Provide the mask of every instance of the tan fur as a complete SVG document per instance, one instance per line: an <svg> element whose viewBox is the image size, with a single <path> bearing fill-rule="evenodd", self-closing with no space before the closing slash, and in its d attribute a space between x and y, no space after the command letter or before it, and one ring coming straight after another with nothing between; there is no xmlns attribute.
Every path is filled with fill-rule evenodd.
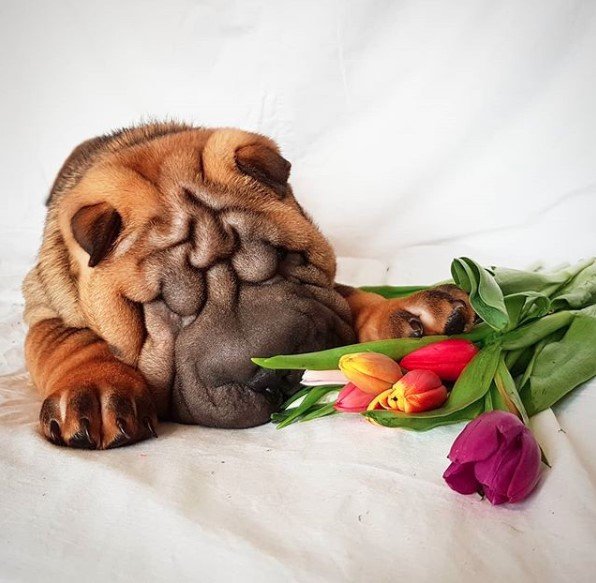
<svg viewBox="0 0 596 583"><path fill-rule="evenodd" d="M352 312L354 327L361 342L400 337L413 335L410 321L419 322L421 335L435 335L444 334L447 321L456 312L461 311L462 320L465 321L463 330L469 331L473 325L475 316L468 300L467 294L454 286L441 286L432 290L415 293L408 297L388 300L377 294L355 290L349 293L346 298Z"/></svg>

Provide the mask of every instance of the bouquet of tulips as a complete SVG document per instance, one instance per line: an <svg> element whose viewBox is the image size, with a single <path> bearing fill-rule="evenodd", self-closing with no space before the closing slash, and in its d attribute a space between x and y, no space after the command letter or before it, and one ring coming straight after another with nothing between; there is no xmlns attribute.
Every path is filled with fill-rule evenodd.
<svg viewBox="0 0 596 583"><path fill-rule="evenodd" d="M481 492L494 504L521 500L533 490L540 473L541 451L527 426L529 417L550 407L575 388L596 375L596 259L548 272L538 269L524 271L493 267L488 269L468 258L457 258L451 264L452 281L468 293L479 322L470 332L450 337L438 336L381 340L312 353L252 359L259 366L275 369L304 369L303 387L271 419L281 428L297 421L306 421L338 413L358 413L377 425L415 430L427 430L442 425L472 420L455 442L449 455L451 464L443 476L452 488L463 493ZM404 296L426 287L382 287L364 288L388 298Z"/></svg>

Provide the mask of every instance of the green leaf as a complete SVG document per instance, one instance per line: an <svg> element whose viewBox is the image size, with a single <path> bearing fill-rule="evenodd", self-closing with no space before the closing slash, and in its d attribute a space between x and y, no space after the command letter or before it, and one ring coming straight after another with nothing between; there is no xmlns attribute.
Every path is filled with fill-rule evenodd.
<svg viewBox="0 0 596 583"><path fill-rule="evenodd" d="M300 418L299 422L310 421L322 417L332 415L338 413L334 407L335 403L328 403L316 407L316 409L312 410L307 414Z"/></svg>
<svg viewBox="0 0 596 583"><path fill-rule="evenodd" d="M281 411L279 412L275 412L271 414L270 421L273 423L277 424L286 419L290 413L287 411Z"/></svg>
<svg viewBox="0 0 596 583"><path fill-rule="evenodd" d="M507 367L511 372L512 375L522 374L526 369L534 354L534 346L522 348L506 352L505 357L505 363Z"/></svg>
<svg viewBox="0 0 596 583"><path fill-rule="evenodd" d="M482 398L477 401L458 411L453 412L448 415L437 417L420 417L421 414L405 416L398 416L393 412L385 410L366 411L363 415L386 427L399 427L405 429L420 431L424 431L432 429L439 426L457 423L462 421L474 419L484 411L484 399Z"/></svg>
<svg viewBox="0 0 596 583"><path fill-rule="evenodd" d="M514 350L535 344L552 333L561 328L568 326L574 319L575 313L571 311L562 311L544 317L504 334L501 339L501 346L506 350Z"/></svg>
<svg viewBox="0 0 596 583"><path fill-rule="evenodd" d="M304 387L295 393L284 402L280 409L283 410L290 408L288 407L295 402L309 393L313 387L309 386Z"/></svg>
<svg viewBox="0 0 596 583"><path fill-rule="evenodd" d="M525 386L526 386L533 371L535 364L537 358L545 346L551 342L560 340L565 332L565 328L561 328L547 336L534 345L525 349L533 351L531 357L527 363L520 380L519 380L518 385L520 392L523 392Z"/></svg>
<svg viewBox="0 0 596 583"><path fill-rule="evenodd" d="M251 358L252 362L264 368L273 369L330 370L337 369L340 357L346 354L358 352L377 352L398 360L417 349L449 338L448 336L428 336L421 338L405 338L382 340L351 345L315 352L290 355L281 355L265 358ZM491 332L489 327L480 325L468 333L452 336L450 338L464 338L475 342L487 337Z"/></svg>
<svg viewBox="0 0 596 583"><path fill-rule="evenodd" d="M264 368L275 369L329 370L337 369L340 357L346 354L358 352L378 352L397 360L419 348L446 339L448 336L430 336L422 338L406 338L383 340L345 346L317 352L289 355L280 355L267 358L251 358L252 362Z"/></svg>
<svg viewBox="0 0 596 583"><path fill-rule="evenodd" d="M532 319L542 317L547 314L552 310L552 304L550 299L546 295L539 292L527 292L523 294L526 298L526 301L519 321L522 322Z"/></svg>
<svg viewBox="0 0 596 583"><path fill-rule="evenodd" d="M336 385L330 386L322 386L312 387L301 403L296 407L287 410L288 414L277 426L278 430L293 423L303 416L311 412L311 407L317 403L322 398L330 392L339 390L340 387Z"/></svg>
<svg viewBox="0 0 596 583"><path fill-rule="evenodd" d="M583 269L554 294L553 305L554 309L580 309L596 303L596 259L590 264Z"/></svg>
<svg viewBox="0 0 596 583"><path fill-rule="evenodd" d="M310 407L307 414L300 417L296 422L302 422L337 413L340 413L334 409L334 402L317 404ZM292 409L271 414L271 421L278 424L287 419L292 412Z"/></svg>
<svg viewBox="0 0 596 583"><path fill-rule="evenodd" d="M522 312L526 304L526 297L521 294L512 294L512 295L505 297L504 300L509 319L509 324L507 328L510 329L515 328L518 324L522 317Z"/></svg>
<svg viewBox="0 0 596 583"><path fill-rule="evenodd" d="M504 298L510 321L509 326L506 328L509 330L513 329L523 322L529 319L535 319L546 315L551 309L551 301L547 296L539 292L530 291L519 292L508 295Z"/></svg>
<svg viewBox="0 0 596 583"><path fill-rule="evenodd" d="M522 392L522 399L529 414L533 415L550 407L573 389L596 375L596 306L591 306L576 313L572 323L563 337L559 340L547 344L537 356L530 376L529 387Z"/></svg>
<svg viewBox="0 0 596 583"><path fill-rule="evenodd" d="M595 260L590 258L589 260L581 262L576 265L549 272L541 271L527 271L496 267L491 269L496 282L501 289L504 295L531 291L540 292L549 297L553 297L564 286L585 269L593 265Z"/></svg>
<svg viewBox="0 0 596 583"><path fill-rule="evenodd" d="M491 389L488 390L484 397L484 412L489 412L494 410L492 395Z"/></svg>
<svg viewBox="0 0 596 583"><path fill-rule="evenodd" d="M428 289L431 286L365 286L358 288L363 291L375 293L387 299L406 297L414 293Z"/></svg>
<svg viewBox="0 0 596 583"><path fill-rule="evenodd" d="M503 293L490 272L469 258L463 257L454 260L451 267L452 277L457 285L469 293L470 301L477 314L492 328L499 331L503 330L509 325L509 318L504 299Z"/></svg>

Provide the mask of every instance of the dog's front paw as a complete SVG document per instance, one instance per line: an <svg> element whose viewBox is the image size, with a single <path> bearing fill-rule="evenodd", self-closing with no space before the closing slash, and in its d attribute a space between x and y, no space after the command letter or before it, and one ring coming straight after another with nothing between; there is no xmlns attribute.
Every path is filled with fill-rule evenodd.
<svg viewBox="0 0 596 583"><path fill-rule="evenodd" d="M149 389L143 384L120 386L113 379L92 383L85 386L73 386L56 390L44 400L40 414L41 433L53 444L86 449L107 449L131 444L152 437L157 437L155 429L157 423L155 411Z"/></svg>
<svg viewBox="0 0 596 583"><path fill-rule="evenodd" d="M455 285L444 285L419 292L405 298L385 299L375 294L359 292L347 298L354 315L355 326L360 342L394 338L411 337L416 338L428 335L457 334L471 329L475 319L475 314L470 304L468 295Z"/></svg>
<svg viewBox="0 0 596 583"><path fill-rule="evenodd" d="M404 299L400 304L406 312L414 316L419 323L424 335L452 335L468 331L474 326L475 314L470 304L468 294L455 285L447 284L416 293Z"/></svg>

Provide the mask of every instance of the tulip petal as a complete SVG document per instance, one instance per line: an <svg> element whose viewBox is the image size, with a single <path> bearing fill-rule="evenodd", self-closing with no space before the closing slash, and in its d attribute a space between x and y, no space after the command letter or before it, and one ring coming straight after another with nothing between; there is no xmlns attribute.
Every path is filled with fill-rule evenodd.
<svg viewBox="0 0 596 583"><path fill-rule="evenodd" d="M433 389L442 385L440 377L433 372L428 370L412 370L402 377L396 384L398 386L403 386L405 393L418 393L424 391Z"/></svg>
<svg viewBox="0 0 596 583"><path fill-rule="evenodd" d="M434 389L421 393L411 394L413 393L406 393L404 401L404 412L409 413L414 413L426 411L438 408L447 400L448 396L447 390L442 384L440 386Z"/></svg>
<svg viewBox="0 0 596 583"><path fill-rule="evenodd" d="M490 488L484 488L484 494L487 499L494 505L498 505L509 501L508 496L500 494L496 492Z"/></svg>
<svg viewBox="0 0 596 583"><path fill-rule="evenodd" d="M345 354L340 358L338 365L343 374L362 391L376 395L390 388L395 382L401 378L402 372L400 366L388 356L379 353L369 352Z"/></svg>
<svg viewBox="0 0 596 583"><path fill-rule="evenodd" d="M338 370L306 370L302 377L301 384L307 386L329 385L334 384L345 384L349 381L342 372Z"/></svg>
<svg viewBox="0 0 596 583"><path fill-rule="evenodd" d="M431 371L425 370L413 370L404 375L393 387L393 392L389 398L388 403L392 409L396 409L408 413L416 413L436 408L442 405L448 397L447 389L442 385L442 381L436 374Z"/></svg>
<svg viewBox="0 0 596 583"><path fill-rule="evenodd" d="M507 496L511 502L516 502L522 500L530 494L536 486L540 477L541 454L539 446L529 430L525 429L521 436L521 451L518 464L513 474L507 490Z"/></svg>
<svg viewBox="0 0 596 583"><path fill-rule="evenodd" d="M474 357L478 353L478 348L470 341L463 339L448 339L421 348L410 353L401 360L400 365L407 370L428 370L437 374L442 380L455 381L467 365Z"/></svg>
<svg viewBox="0 0 596 583"><path fill-rule="evenodd" d="M480 416L468 424L455 440L449 453L448 457L452 462L463 463L484 460L494 453L499 448L499 443L496 429L491 421L488 413Z"/></svg>
<svg viewBox="0 0 596 583"><path fill-rule="evenodd" d="M486 460L475 463L475 475L484 488L486 494L489 490L497 495L506 496L509 484L517 467L519 458L519 452L515 443L510 445L501 447L496 453Z"/></svg>
<svg viewBox="0 0 596 583"><path fill-rule="evenodd" d="M388 389L375 397L368 405L367 410L372 410L376 409L378 405L385 409L391 409L387 402L388 398L394 390L392 389Z"/></svg>
<svg viewBox="0 0 596 583"><path fill-rule="evenodd" d="M461 464L452 462L443 475L443 477L451 489L452 489L462 494L470 494L478 492L480 486L475 476L473 463L467 463Z"/></svg>
<svg viewBox="0 0 596 583"><path fill-rule="evenodd" d="M359 413L365 411L371 400L372 395L362 391L352 383L348 383L340 392L335 402L334 407L337 411L348 413Z"/></svg>
<svg viewBox="0 0 596 583"><path fill-rule="evenodd" d="M513 435L517 435L520 428L525 427L517 416L508 412L500 411L492 411L490 414L493 421L503 435L507 435L509 431L513 431Z"/></svg>
<svg viewBox="0 0 596 583"><path fill-rule="evenodd" d="M359 388L363 391L375 395L388 389L388 383L357 370L351 370L348 372L344 371L345 376Z"/></svg>

